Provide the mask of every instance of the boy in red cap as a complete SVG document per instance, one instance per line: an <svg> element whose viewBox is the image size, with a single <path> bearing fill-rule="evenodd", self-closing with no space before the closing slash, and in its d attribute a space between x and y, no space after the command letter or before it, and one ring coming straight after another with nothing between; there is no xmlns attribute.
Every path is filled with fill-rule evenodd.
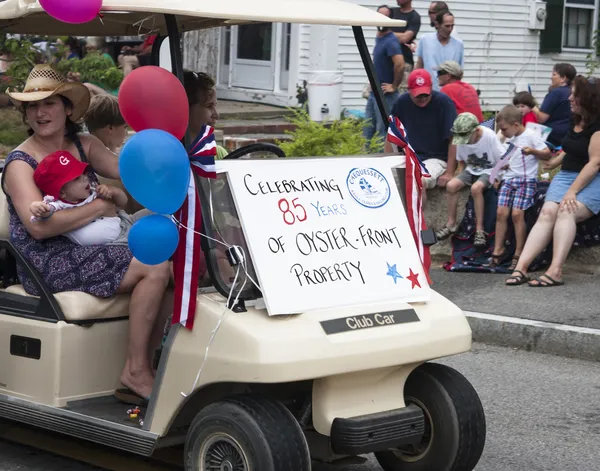
<svg viewBox="0 0 600 471"><path fill-rule="evenodd" d="M109 199L113 200L116 206L122 208L127 204L128 199L126 195L121 189L106 185L92 186L88 177L89 165L80 161L68 152L63 150L46 156L38 165L34 172L34 180L36 184L45 195L43 201L33 202L30 207L33 220L47 219L56 211L85 205L97 198ZM129 230L133 224L132 218L122 210L118 210L113 217L102 217L81 228L62 234L72 241L80 245L126 244Z"/></svg>

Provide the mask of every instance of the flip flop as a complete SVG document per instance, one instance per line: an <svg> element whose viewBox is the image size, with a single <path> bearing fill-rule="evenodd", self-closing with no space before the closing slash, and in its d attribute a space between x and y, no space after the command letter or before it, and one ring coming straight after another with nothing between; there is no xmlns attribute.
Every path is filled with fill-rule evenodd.
<svg viewBox="0 0 600 471"><path fill-rule="evenodd" d="M150 397L144 398L128 388L122 388L115 390L114 395L118 400L126 404L135 405L141 407L147 407L149 402Z"/></svg>
<svg viewBox="0 0 600 471"><path fill-rule="evenodd" d="M541 276L529 281L528 285L533 288L552 287L563 286L565 283L562 281L558 281L554 279L546 274L541 275ZM538 284L531 284L532 281L536 281Z"/></svg>
<svg viewBox="0 0 600 471"><path fill-rule="evenodd" d="M516 275L511 276L505 280L505 285L508 286L519 286L526 283L530 281L529 277L519 270L514 269L513 273L518 273L518 275L514 276ZM507 282L511 280L512 280L516 281L513 283L509 283Z"/></svg>

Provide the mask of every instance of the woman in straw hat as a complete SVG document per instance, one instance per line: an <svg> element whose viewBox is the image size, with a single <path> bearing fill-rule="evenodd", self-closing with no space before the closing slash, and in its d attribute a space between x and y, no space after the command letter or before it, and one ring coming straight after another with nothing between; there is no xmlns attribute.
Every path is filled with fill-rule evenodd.
<svg viewBox="0 0 600 471"><path fill-rule="evenodd" d="M89 91L82 84L69 82L48 65L38 65L31 71L22 93L8 92L10 99L23 114L25 123L30 126L30 137L7 156L2 177L2 189L6 193L10 215L10 239L23 256L37 269L52 292L81 291L104 298L120 293L132 293L130 308L130 335L127 361L121 376L122 384L145 400L150 396L153 383L150 354L159 346L163 330L164 319L170 313L172 300L165 294L170 275L169 262L154 266L145 265L134 258L127 246L78 246L60 235L81 227L100 217L116 215L113 201L98 199L84 206L58 212L45 221L34 223L30 221L29 207L32 202L41 200L43 196L33 181L34 169L45 156L59 150L66 150L88 163L98 175L119 180L118 159L94 136L78 134L79 127L76 123L86 112L90 99ZM38 295L35 285L23 268L19 267L19 277L27 293ZM96 175L92 172L89 177L96 180Z"/></svg>

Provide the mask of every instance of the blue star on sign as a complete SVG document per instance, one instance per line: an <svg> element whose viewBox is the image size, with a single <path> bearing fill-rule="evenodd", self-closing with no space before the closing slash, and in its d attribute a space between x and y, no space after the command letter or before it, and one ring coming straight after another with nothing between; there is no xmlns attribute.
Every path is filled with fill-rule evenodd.
<svg viewBox="0 0 600 471"><path fill-rule="evenodd" d="M394 284L396 284L397 279L402 279L403 277L398 273L397 269L396 264L392 265L386 262L388 270L386 274L387 276L391 276L394 280Z"/></svg>

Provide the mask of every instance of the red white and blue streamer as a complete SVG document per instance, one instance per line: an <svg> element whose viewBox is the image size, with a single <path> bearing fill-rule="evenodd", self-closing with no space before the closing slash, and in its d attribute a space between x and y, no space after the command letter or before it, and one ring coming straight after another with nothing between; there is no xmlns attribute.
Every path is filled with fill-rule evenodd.
<svg viewBox="0 0 600 471"><path fill-rule="evenodd" d="M206 265L202 251L201 244L202 217L201 206L197 190L195 176L206 178L216 178L215 158L216 152L216 142L214 136L214 127L204 126L192 146L189 153L190 161L190 180L186 200L175 216L180 223L179 232L179 244L173 257L173 266L175 283L173 324L179 323L189 329L193 328L196 309L197 292L200 271L205 271Z"/></svg>
<svg viewBox="0 0 600 471"><path fill-rule="evenodd" d="M387 140L398 148L403 150L406 157L405 174L406 209L409 225L415 241L423 267L429 281L429 273L431 262L429 247L424 245L421 234L426 228L426 224L422 211L422 197L423 187L422 178L430 176L427 169L410 144L407 135L405 127L397 117L390 116Z"/></svg>

